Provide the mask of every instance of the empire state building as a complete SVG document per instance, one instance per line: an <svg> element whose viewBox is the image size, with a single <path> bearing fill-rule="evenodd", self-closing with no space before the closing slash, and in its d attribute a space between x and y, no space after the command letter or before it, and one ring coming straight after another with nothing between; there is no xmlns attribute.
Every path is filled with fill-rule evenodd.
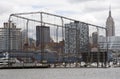
<svg viewBox="0 0 120 79"><path fill-rule="evenodd" d="M111 8L109 11L109 15L106 22L107 34L107 36L115 36L115 26L114 21L111 15Z"/></svg>

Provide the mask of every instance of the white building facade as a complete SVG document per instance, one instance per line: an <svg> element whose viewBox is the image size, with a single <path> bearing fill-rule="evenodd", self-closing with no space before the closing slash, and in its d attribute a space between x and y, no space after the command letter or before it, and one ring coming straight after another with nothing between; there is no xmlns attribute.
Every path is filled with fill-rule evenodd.
<svg viewBox="0 0 120 79"><path fill-rule="evenodd" d="M100 49L107 49L108 48L110 50L120 50L120 36L116 36L106 37L100 36L98 40L99 42Z"/></svg>
<svg viewBox="0 0 120 79"><path fill-rule="evenodd" d="M4 28L0 28L0 51L8 51L9 49L12 50L20 50L21 48L21 34L20 30L22 30L20 28L16 28L16 25L15 24L11 22L10 24L10 28L9 27L9 23L4 23ZM10 31L8 30L10 29Z"/></svg>

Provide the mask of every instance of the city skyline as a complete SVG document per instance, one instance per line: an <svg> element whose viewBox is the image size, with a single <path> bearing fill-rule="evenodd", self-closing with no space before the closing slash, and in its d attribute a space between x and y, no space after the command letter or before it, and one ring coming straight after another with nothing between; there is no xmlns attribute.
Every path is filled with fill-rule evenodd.
<svg viewBox="0 0 120 79"><path fill-rule="evenodd" d="M120 31L119 26L120 25L119 20L120 20L119 18L119 14L120 10L119 7L120 7L119 3L120 1L118 0L113 0L115 1L109 0L99 0L101 1L95 0L61 0L61 2L59 2L55 0L53 0L50 2L47 0L41 1L43 0L30 0L32 1L25 0L27 1L15 0L10 1L8 0L2 0L0 3L1 6L0 7L1 8L0 15L0 25L1 25L0 27L2 27L2 23L8 20L9 14L14 13L28 12L33 11L44 11L60 15L64 16L78 20L90 23L97 25L104 26L105 28L105 22L108 16L109 9L109 5L111 5L112 17L114 18L116 31L116 32L117 37ZM100 3L99 4L99 5L96 4ZM93 5L94 3L94 7Z"/></svg>
<svg viewBox="0 0 120 79"><path fill-rule="evenodd" d="M100 48L99 42L96 41L98 37L98 35L102 36L102 34L106 34L105 30L106 28L91 24L79 21L58 15L48 13L44 12L31 12L27 13L24 13L12 14L9 20L9 22L4 26L7 27L13 25L13 28L7 28L8 32L8 35L7 35L9 39L8 44L9 49L8 52L9 54L13 53L26 53L25 60L24 59L25 64L26 62L30 63L32 59L33 64L35 62L36 62L34 56L30 57L29 56L27 53L40 53L39 57L42 57L37 61L40 61L42 63L46 62L50 59L46 59L49 57L53 54L58 55L53 57L56 57L56 59L53 59L55 64L56 60L59 63L63 62L61 63L68 61L66 62L75 63L76 61L76 66L77 68L77 64L81 63L82 60L82 58L85 63L85 67L87 67L89 62L95 62L97 63L96 67L99 67L99 63L102 62L101 68L102 67L107 67L107 63L110 59L109 57L107 60L107 57L109 53L108 48L108 43L107 39L103 39L105 40L101 41L102 45L103 45L102 48L105 44L107 47L102 49L98 50L95 50ZM12 44L11 44L13 40L12 40L13 38L17 39L19 37L14 37L11 35L17 34L12 30L16 27L21 28L21 31L25 33L25 42L23 46L23 50L14 50L10 49ZM97 44L96 48L94 48L94 44L90 43L89 40L91 41L91 39L89 39L93 33L94 32L96 32L97 35L93 36L92 37L95 37L95 40ZM56 38L56 42L55 43L53 39L49 44L50 39L52 38L49 36L53 34L49 32L49 30L54 28L53 33L55 34L53 38L55 37ZM36 25L36 47L35 44L35 40L31 38L29 42L29 36L32 35L34 36L34 31L33 30ZM59 42L58 38L60 35L62 38ZM21 56L20 59L19 59L17 54L16 55L17 57L20 61L21 60ZM49 53L50 52L52 54L48 55L47 52ZM34 16L37 14L39 14L39 16ZM12 22L15 24L10 24ZM69 50L67 52L67 49L71 49ZM22 36L24 37L24 33ZM114 42L113 40L112 44L113 46L113 42ZM26 15L28 17L25 17ZM26 31L26 32L23 31L27 30ZM114 46L115 48L117 47L115 46ZM55 19L57 18L58 20ZM106 40L105 42L103 41ZM24 42L23 40L22 43ZM28 44L31 43L30 45ZM23 16L24 14L25 16ZM31 34L32 32L33 34ZM16 36L18 35L14 35ZM2 52L4 52L3 50ZM99 59L98 57L99 55ZM48 27L45 27L46 26ZM88 28L89 27L91 28ZM41 28L43 29L40 29ZM104 35L103 36L104 38ZM116 40L115 41L116 43ZM110 43L111 45L111 42ZM30 60L27 60L28 59ZM8 65L9 67L9 64Z"/></svg>

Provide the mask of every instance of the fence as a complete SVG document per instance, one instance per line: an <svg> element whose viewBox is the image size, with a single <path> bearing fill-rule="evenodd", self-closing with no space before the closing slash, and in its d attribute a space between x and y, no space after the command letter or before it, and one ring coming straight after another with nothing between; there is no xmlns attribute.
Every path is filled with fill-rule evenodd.
<svg viewBox="0 0 120 79"><path fill-rule="evenodd" d="M44 12L29 12L27 13L23 13L11 14L9 18L9 28L8 32L9 34L7 38L8 45L6 47L9 53L26 53L31 52L35 54L35 53L39 53L40 55L36 61L42 62L46 60L49 63L80 63L83 61L87 63L92 63L94 62L94 58L91 52L96 52L97 61L96 61L98 65L96 66L99 66L100 58L100 52L106 52L108 51L107 46L106 32L106 28L99 26L83 22L65 17L48 13ZM107 56L103 55L101 56L105 56L101 58L104 59L104 64ZM84 52L86 55L86 57L84 57ZM103 46L106 46L106 48L103 48ZM30 57L28 56L28 58L32 58ZM86 61L83 60L87 59L86 60Z"/></svg>

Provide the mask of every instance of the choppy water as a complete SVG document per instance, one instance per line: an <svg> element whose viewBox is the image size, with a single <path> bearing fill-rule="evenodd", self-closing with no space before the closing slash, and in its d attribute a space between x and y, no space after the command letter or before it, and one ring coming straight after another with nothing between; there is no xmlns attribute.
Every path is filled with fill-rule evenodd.
<svg viewBox="0 0 120 79"><path fill-rule="evenodd" d="M58 68L54 69L12 69L6 70L8 69L2 70L0 70L0 79L120 79L120 68L108 68L106 69L102 68L104 69L100 68L99 69L93 68L85 68L87 69L83 68L65 68L67 69L63 68Z"/></svg>

